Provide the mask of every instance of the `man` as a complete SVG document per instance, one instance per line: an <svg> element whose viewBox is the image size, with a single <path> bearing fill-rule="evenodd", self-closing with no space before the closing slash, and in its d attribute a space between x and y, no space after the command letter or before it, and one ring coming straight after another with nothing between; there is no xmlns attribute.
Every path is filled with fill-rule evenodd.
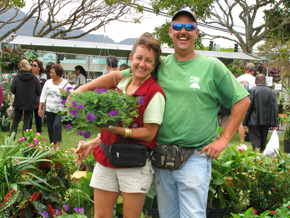
<svg viewBox="0 0 290 218"><path fill-rule="evenodd" d="M266 143L269 128L276 129L278 124L278 107L275 92L270 88L265 85L266 83L265 74L258 74L256 77L256 87L250 89L250 97L251 103L243 123L244 126L248 126L250 139L253 147L253 149L259 149L260 152L264 151Z"/></svg>
<svg viewBox="0 0 290 218"><path fill-rule="evenodd" d="M106 68L103 73L104 74L106 74L112 72L117 71L118 64L118 60L117 57L113 56L108 56L106 60L106 64L107 64Z"/></svg>
<svg viewBox="0 0 290 218"><path fill-rule="evenodd" d="M205 218L208 192L211 175L211 158L218 158L219 154L224 150L243 119L249 105L248 93L222 63L216 59L202 56L194 51L194 44L199 32L197 28L196 17L194 13L186 9L178 11L173 17L172 25L169 29L169 34L173 41L175 53L163 59L164 67L161 67L158 72L158 83L164 90L166 97L166 104L165 108L164 121L159 130L157 139L159 144L168 145L177 145L180 147L197 148L192 155L188 158L183 167L177 170L162 169L155 167L155 183L157 191L159 213L161 218ZM81 87L75 91L94 90L95 87L114 87L114 81L117 82L131 71L126 70L121 72L116 72L102 76L88 84ZM217 115L220 103L228 108L232 108L232 115L222 136L217 141ZM142 71L142 65L138 66Z"/></svg>
<svg viewBox="0 0 290 218"><path fill-rule="evenodd" d="M252 74L254 73L255 69L255 65L252 63L248 63L246 66L246 70L245 74L242 75L237 78L237 79L242 85L248 91L252 88L256 86L255 82L255 78ZM245 130L243 125L241 124L238 131L239 133L239 137L241 145L243 145L245 140Z"/></svg>

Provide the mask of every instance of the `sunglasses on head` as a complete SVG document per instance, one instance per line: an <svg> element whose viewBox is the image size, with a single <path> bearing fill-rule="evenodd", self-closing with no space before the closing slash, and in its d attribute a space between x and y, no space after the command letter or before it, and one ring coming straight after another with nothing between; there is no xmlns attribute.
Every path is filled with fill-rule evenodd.
<svg viewBox="0 0 290 218"><path fill-rule="evenodd" d="M37 65L33 64L33 65L30 66L34 67L39 67Z"/></svg>
<svg viewBox="0 0 290 218"><path fill-rule="evenodd" d="M196 29L196 26L195 26L191 24L173 24L172 27L173 29L178 31L182 30L183 26L184 27L186 31L192 31Z"/></svg>

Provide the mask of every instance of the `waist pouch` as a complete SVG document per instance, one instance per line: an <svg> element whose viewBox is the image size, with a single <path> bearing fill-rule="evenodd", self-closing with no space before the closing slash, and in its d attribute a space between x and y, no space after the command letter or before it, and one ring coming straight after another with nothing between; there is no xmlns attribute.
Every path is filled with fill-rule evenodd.
<svg viewBox="0 0 290 218"><path fill-rule="evenodd" d="M150 156L150 149L146 146L142 144L130 142L116 142L109 146L104 145L101 141L100 147L104 150L104 152L105 156L109 159L110 163L114 166L124 168L138 167L142 167L146 165L147 160Z"/></svg>
<svg viewBox="0 0 290 218"><path fill-rule="evenodd" d="M156 143L152 151L153 151L151 161L153 165L159 168L168 169L175 170L173 169L178 169L182 168L186 161L196 148L188 147L181 147L174 145L163 145Z"/></svg>

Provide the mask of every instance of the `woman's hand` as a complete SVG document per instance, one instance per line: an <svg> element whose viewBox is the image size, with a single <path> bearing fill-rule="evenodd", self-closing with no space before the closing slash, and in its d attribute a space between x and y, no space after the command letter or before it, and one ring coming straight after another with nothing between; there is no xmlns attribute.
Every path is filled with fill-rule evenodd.
<svg viewBox="0 0 290 218"><path fill-rule="evenodd" d="M92 140L87 142L83 141L80 141L78 145L78 147L75 151L75 154L79 155L75 161L80 162L84 159L88 157L88 156L91 152L95 146L99 145L101 140L100 139L100 135L97 135L99 136Z"/></svg>
<svg viewBox="0 0 290 218"><path fill-rule="evenodd" d="M41 107L38 111L38 116L41 117L42 117L42 111Z"/></svg>

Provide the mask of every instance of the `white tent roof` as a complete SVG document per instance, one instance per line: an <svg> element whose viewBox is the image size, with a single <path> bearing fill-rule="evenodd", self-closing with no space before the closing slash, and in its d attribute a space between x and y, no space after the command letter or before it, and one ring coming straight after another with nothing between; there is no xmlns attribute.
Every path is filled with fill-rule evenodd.
<svg viewBox="0 0 290 218"><path fill-rule="evenodd" d="M46 38L33 37L25 36L21 36L17 35L12 37L12 40L8 43L12 45L19 45L23 49L39 50L56 52L61 53L69 53L91 55L106 56L110 55L114 55L118 57L128 57L132 48L132 45L115 44L105 43L92 42L71 40L67 40ZM242 52L232 52L212 51L196 50L196 52L204 55L210 57L222 58L227 59L231 59L258 60L262 58L251 56ZM175 49L166 48L162 48L163 54L166 55L173 53Z"/></svg>

